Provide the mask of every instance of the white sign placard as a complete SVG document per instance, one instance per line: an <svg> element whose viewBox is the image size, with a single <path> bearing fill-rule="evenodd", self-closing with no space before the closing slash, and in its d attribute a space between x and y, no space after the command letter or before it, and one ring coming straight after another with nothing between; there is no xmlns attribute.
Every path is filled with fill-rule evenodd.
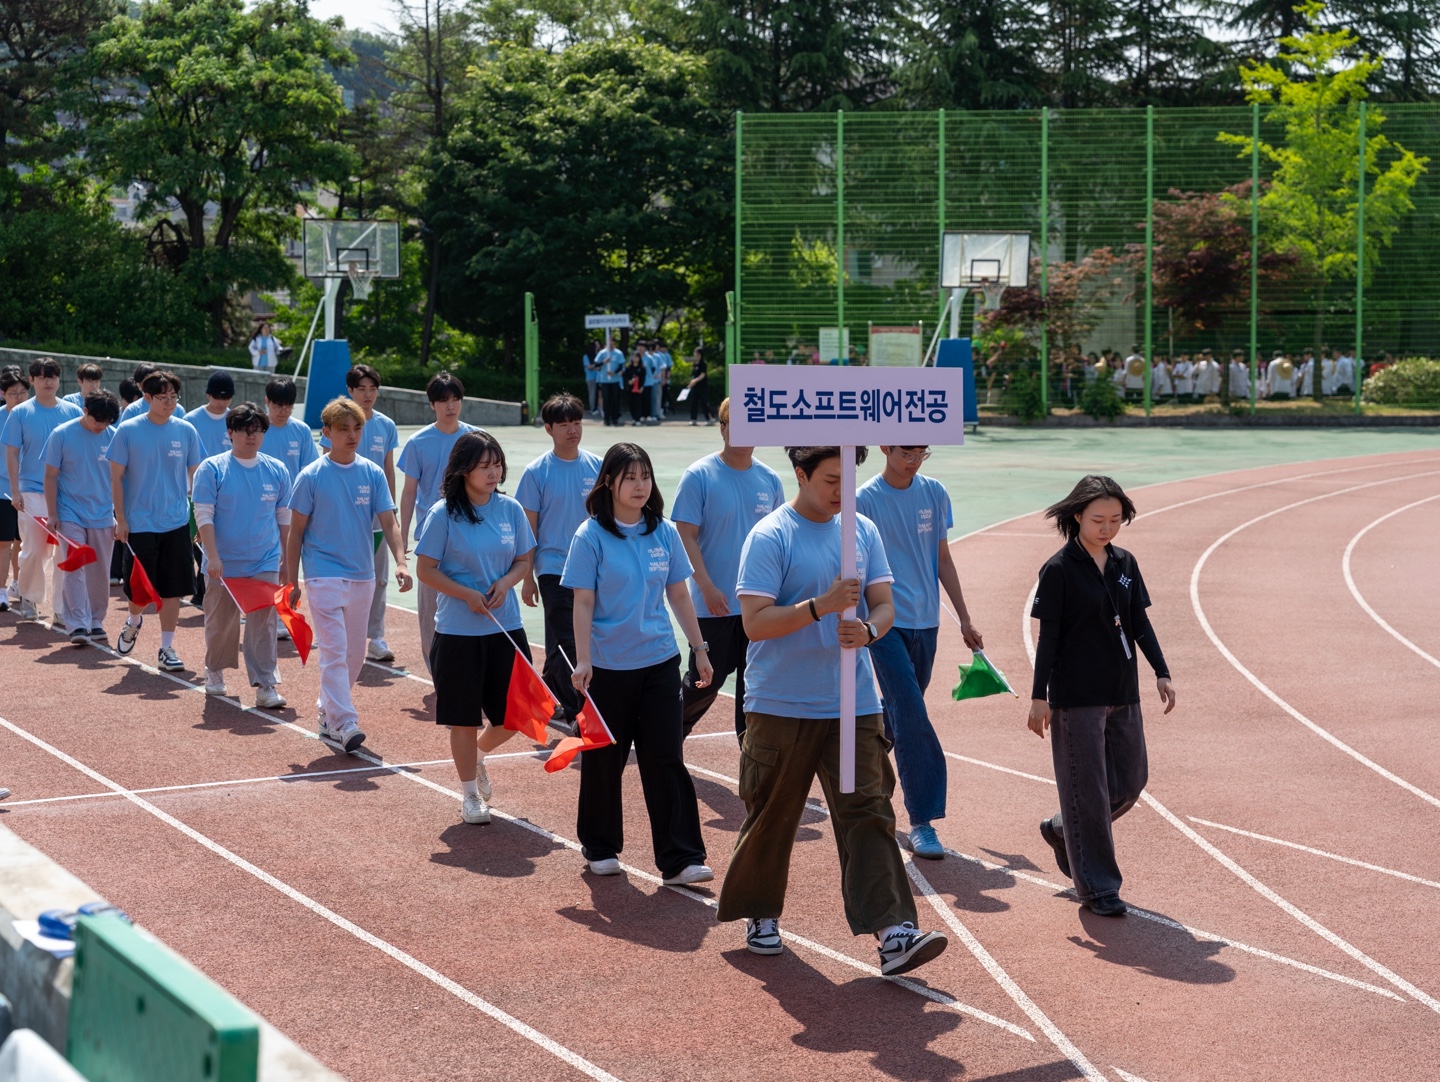
<svg viewBox="0 0 1440 1082"><path fill-rule="evenodd" d="M871 326L869 342L870 364L874 366L903 366L918 367L922 359L922 330L919 326L899 327Z"/></svg>
<svg viewBox="0 0 1440 1082"><path fill-rule="evenodd" d="M964 442L963 370L958 368L888 368L821 366L733 365L727 370L730 405L729 437L734 446L958 445Z"/></svg>
<svg viewBox="0 0 1440 1082"><path fill-rule="evenodd" d="M587 314L585 318L585 329L616 329L627 328L631 326L629 314Z"/></svg>
<svg viewBox="0 0 1440 1082"><path fill-rule="evenodd" d="M850 337L848 328L821 327L818 336L818 347L821 364L845 363L849 358Z"/></svg>

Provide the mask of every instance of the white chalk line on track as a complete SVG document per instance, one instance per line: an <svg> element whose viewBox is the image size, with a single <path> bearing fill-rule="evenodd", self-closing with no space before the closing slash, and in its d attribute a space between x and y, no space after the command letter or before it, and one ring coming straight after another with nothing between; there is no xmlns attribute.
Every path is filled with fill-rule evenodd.
<svg viewBox="0 0 1440 1082"><path fill-rule="evenodd" d="M1186 817L1192 822L1223 831L1299 851L1440 890L1440 883L1411 874L1293 842L1191 816Z"/></svg>
<svg viewBox="0 0 1440 1082"><path fill-rule="evenodd" d="M1122 1080L1122 1082L1147 1082L1147 1080L1131 1073L1127 1072L1116 1066L1112 1065L1112 1069Z"/></svg>
<svg viewBox="0 0 1440 1082"><path fill-rule="evenodd" d="M1384 630L1404 646L1434 666L1440 669L1440 660L1423 649L1392 626L1371 606L1361 593L1352 575L1352 554L1363 537L1373 529L1390 519L1412 509L1440 498L1438 494L1408 504L1389 512L1367 525L1354 536L1347 545L1342 558L1343 577L1352 596L1366 613Z"/></svg>
<svg viewBox="0 0 1440 1082"><path fill-rule="evenodd" d="M90 767L0 716L0 725L119 795L196 843L375 949L380 951L527 1040L588 1076L601 1082L620 1082L617 1078L515 1017L500 1009L409 954L366 930L255 865Z"/></svg>
<svg viewBox="0 0 1440 1082"><path fill-rule="evenodd" d="M1257 516L1225 533L1208 547L1194 566L1190 580L1190 595L1192 608L1206 636L1231 666L1267 698L1298 722L1330 744L1377 774L1435 807L1440 808L1440 798L1422 789L1392 772L1341 740L1290 704L1244 665L1219 637L1206 617L1199 595L1200 577L1209 558L1223 544L1250 526L1290 510L1334 497L1389 484L1401 483L1426 477L1436 476L1440 471L1426 471L1352 486L1291 503Z"/></svg>

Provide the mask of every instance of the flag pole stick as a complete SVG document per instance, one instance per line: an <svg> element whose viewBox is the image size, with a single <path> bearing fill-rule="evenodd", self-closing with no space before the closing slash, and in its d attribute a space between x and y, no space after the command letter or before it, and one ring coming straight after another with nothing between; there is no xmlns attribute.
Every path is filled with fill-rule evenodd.
<svg viewBox="0 0 1440 1082"><path fill-rule="evenodd" d="M46 520L22 510L20 513L31 519L45 532L51 537L58 541L62 541L71 548L76 548L81 547L79 543L49 528Z"/></svg>
<svg viewBox="0 0 1440 1082"><path fill-rule="evenodd" d="M594 711L597 718L605 728L613 743L613 734L587 689L583 693L587 702ZM573 674L575 667L561 645L557 642L557 650Z"/></svg>
<svg viewBox="0 0 1440 1082"><path fill-rule="evenodd" d="M544 677L534 665L532 660L527 651L522 651L509 632L502 626L499 623L492 612L487 608L485 614L494 622L501 632L507 639L516 653L525 663L540 682L541 686L545 688L547 694L551 694L552 701L554 696L545 684ZM558 705L558 700L555 704Z"/></svg>
<svg viewBox="0 0 1440 1082"><path fill-rule="evenodd" d="M991 669L997 675L1006 688L1016 699L1020 697L1003 673L993 665L989 665ZM942 600L940 604L942 609L952 620L955 624L963 630L963 626L958 618ZM985 659L988 665L988 658L983 649L972 650L972 654Z"/></svg>

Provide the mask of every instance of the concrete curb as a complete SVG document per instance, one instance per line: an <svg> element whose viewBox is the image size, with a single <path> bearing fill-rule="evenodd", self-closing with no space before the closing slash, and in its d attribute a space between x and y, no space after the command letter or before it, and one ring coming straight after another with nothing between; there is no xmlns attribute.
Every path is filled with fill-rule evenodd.
<svg viewBox="0 0 1440 1082"><path fill-rule="evenodd" d="M1282 413L1261 413L1254 416L1222 414L1196 414L1177 416L1122 415L1110 421L1096 419L1088 415L1070 416L1052 416L1043 421L1024 422L1012 415L980 414L980 425L988 427L1073 428L1236 428L1417 428L1440 427L1440 413L1409 415L1310 416Z"/></svg>
<svg viewBox="0 0 1440 1082"><path fill-rule="evenodd" d="M74 959L58 959L20 937L13 927L14 920L34 920L46 909L75 907L99 899L98 893L5 827L0 825L0 993L12 1002L14 1028L31 1028L55 1048L64 1052ZM332 1072L262 1019L258 1078L263 1082L343 1082L342 1076Z"/></svg>

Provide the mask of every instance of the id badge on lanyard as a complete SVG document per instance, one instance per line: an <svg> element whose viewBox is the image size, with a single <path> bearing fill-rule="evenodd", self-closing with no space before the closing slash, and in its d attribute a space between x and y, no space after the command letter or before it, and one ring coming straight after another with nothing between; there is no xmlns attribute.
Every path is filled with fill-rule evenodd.
<svg viewBox="0 0 1440 1082"><path fill-rule="evenodd" d="M1124 630L1118 612L1115 615L1115 625L1119 634L1122 647L1127 660L1131 660L1133 656Z"/></svg>

